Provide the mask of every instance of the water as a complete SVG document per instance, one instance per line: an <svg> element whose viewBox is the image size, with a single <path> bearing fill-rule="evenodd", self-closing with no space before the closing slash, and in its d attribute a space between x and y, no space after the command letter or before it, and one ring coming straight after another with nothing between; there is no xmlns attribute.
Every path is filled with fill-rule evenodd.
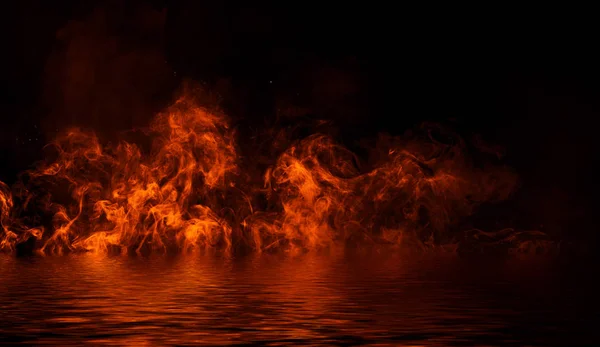
<svg viewBox="0 0 600 347"><path fill-rule="evenodd" d="M33 345L116 345L120 346L205 345L402 345L410 346L595 345L590 333L595 312L589 300L593 291L587 278L552 259L503 260L489 261L463 259L450 255L365 254L355 255L248 256L234 259L213 256L139 257L112 257L82 254L59 257L36 257L20 258L0 254L0 342Z"/></svg>

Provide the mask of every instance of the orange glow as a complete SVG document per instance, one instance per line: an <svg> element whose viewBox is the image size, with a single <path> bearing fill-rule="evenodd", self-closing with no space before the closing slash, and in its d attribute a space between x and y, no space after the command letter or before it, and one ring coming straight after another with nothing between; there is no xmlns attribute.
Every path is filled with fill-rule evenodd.
<svg viewBox="0 0 600 347"><path fill-rule="evenodd" d="M0 181L0 250L14 251L17 244L33 241L35 250L45 254L59 254L75 251L105 252L186 251L217 249L230 252L237 247L251 248L257 252L279 249L295 252L347 244L381 243L395 245L403 244L422 248L456 244L456 236L448 230L482 203L506 199L514 189L517 178L507 167L475 168L465 154L465 144L459 138L450 144L440 143L431 134L435 127L427 124L420 129L424 136L409 136L402 138L381 138L369 164L361 163L356 155L327 136L316 134L294 143L264 172L262 183L255 177L245 180L245 171L241 168L236 135L227 117L220 112L201 107L193 89L188 88L171 106L156 116L149 129L151 148L124 141L114 145L102 144L95 134L78 129L68 130L52 144L57 154L24 175L25 179L12 189ZM255 201L260 194L267 200L266 208Z"/></svg>

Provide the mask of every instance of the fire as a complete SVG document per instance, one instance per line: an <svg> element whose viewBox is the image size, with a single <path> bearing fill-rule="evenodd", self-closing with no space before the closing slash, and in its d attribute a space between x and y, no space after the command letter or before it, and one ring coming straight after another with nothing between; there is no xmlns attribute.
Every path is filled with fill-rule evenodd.
<svg viewBox="0 0 600 347"><path fill-rule="evenodd" d="M192 89L188 88L169 108L157 115L148 130L151 147L123 141L115 145L102 144L95 134L78 129L70 129L52 143L56 155L24 174L22 180L12 188L0 182L0 249L13 252L19 244L31 244L35 250L45 254L59 254L75 251L103 252L188 251L207 249L223 249L226 253L245 246L259 252L274 249L294 251L325 248L343 244L381 243L392 244L409 243L421 247L456 243L456 234L448 230L484 202L506 199L515 188L517 176L506 167L477 168L468 158L465 143L456 136L448 143L436 140L432 133L439 129L426 124L418 134L401 138L382 137L369 163L361 163L356 155L327 136L316 134L291 144L264 173L262 181L248 175L243 167L235 131L226 115L201 105Z"/></svg>

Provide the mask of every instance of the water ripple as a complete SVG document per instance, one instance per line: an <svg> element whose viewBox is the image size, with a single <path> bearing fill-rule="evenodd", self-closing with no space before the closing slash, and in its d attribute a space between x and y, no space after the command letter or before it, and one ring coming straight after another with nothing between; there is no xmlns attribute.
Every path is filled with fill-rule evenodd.
<svg viewBox="0 0 600 347"><path fill-rule="evenodd" d="M357 345L456 346L487 345L575 345L589 343L592 312L581 295L562 296L565 289L555 268L542 264L513 264L508 261L479 264L445 256L404 257L399 255L360 257L310 254L296 257L258 256L237 259L197 256L141 258L74 255L63 257L30 258L0 257L0 343L47 345L135 346L173 345Z"/></svg>

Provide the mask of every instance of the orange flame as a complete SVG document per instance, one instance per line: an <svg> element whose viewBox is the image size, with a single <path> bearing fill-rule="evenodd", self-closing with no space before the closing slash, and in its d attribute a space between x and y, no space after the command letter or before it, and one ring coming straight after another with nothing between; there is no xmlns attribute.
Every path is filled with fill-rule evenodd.
<svg viewBox="0 0 600 347"><path fill-rule="evenodd" d="M292 251L330 247L337 244L371 242L392 244L409 243L421 246L455 242L449 229L483 202L506 199L515 187L516 177L508 168L477 169L465 156L465 143L458 139L449 144L437 141L431 133L434 128L428 124L423 129L424 137L381 138L374 161L367 167L350 151L324 135L313 135L291 145L264 174L264 189L255 188L252 181L243 183L234 133L225 115L201 107L190 90L165 111L157 116L149 128L153 144L149 150L129 142L122 142L115 146L104 146L94 134L77 129L70 130L55 141L56 158L27 173L26 180L15 186L15 196L8 186L0 182L0 250L14 251L17 244L33 241L41 253L59 254L70 251L119 252L219 249L229 252L235 247L245 246L260 251L282 248ZM263 209L255 200L255 196L263 194L268 204ZM16 210L16 200L23 201Z"/></svg>

